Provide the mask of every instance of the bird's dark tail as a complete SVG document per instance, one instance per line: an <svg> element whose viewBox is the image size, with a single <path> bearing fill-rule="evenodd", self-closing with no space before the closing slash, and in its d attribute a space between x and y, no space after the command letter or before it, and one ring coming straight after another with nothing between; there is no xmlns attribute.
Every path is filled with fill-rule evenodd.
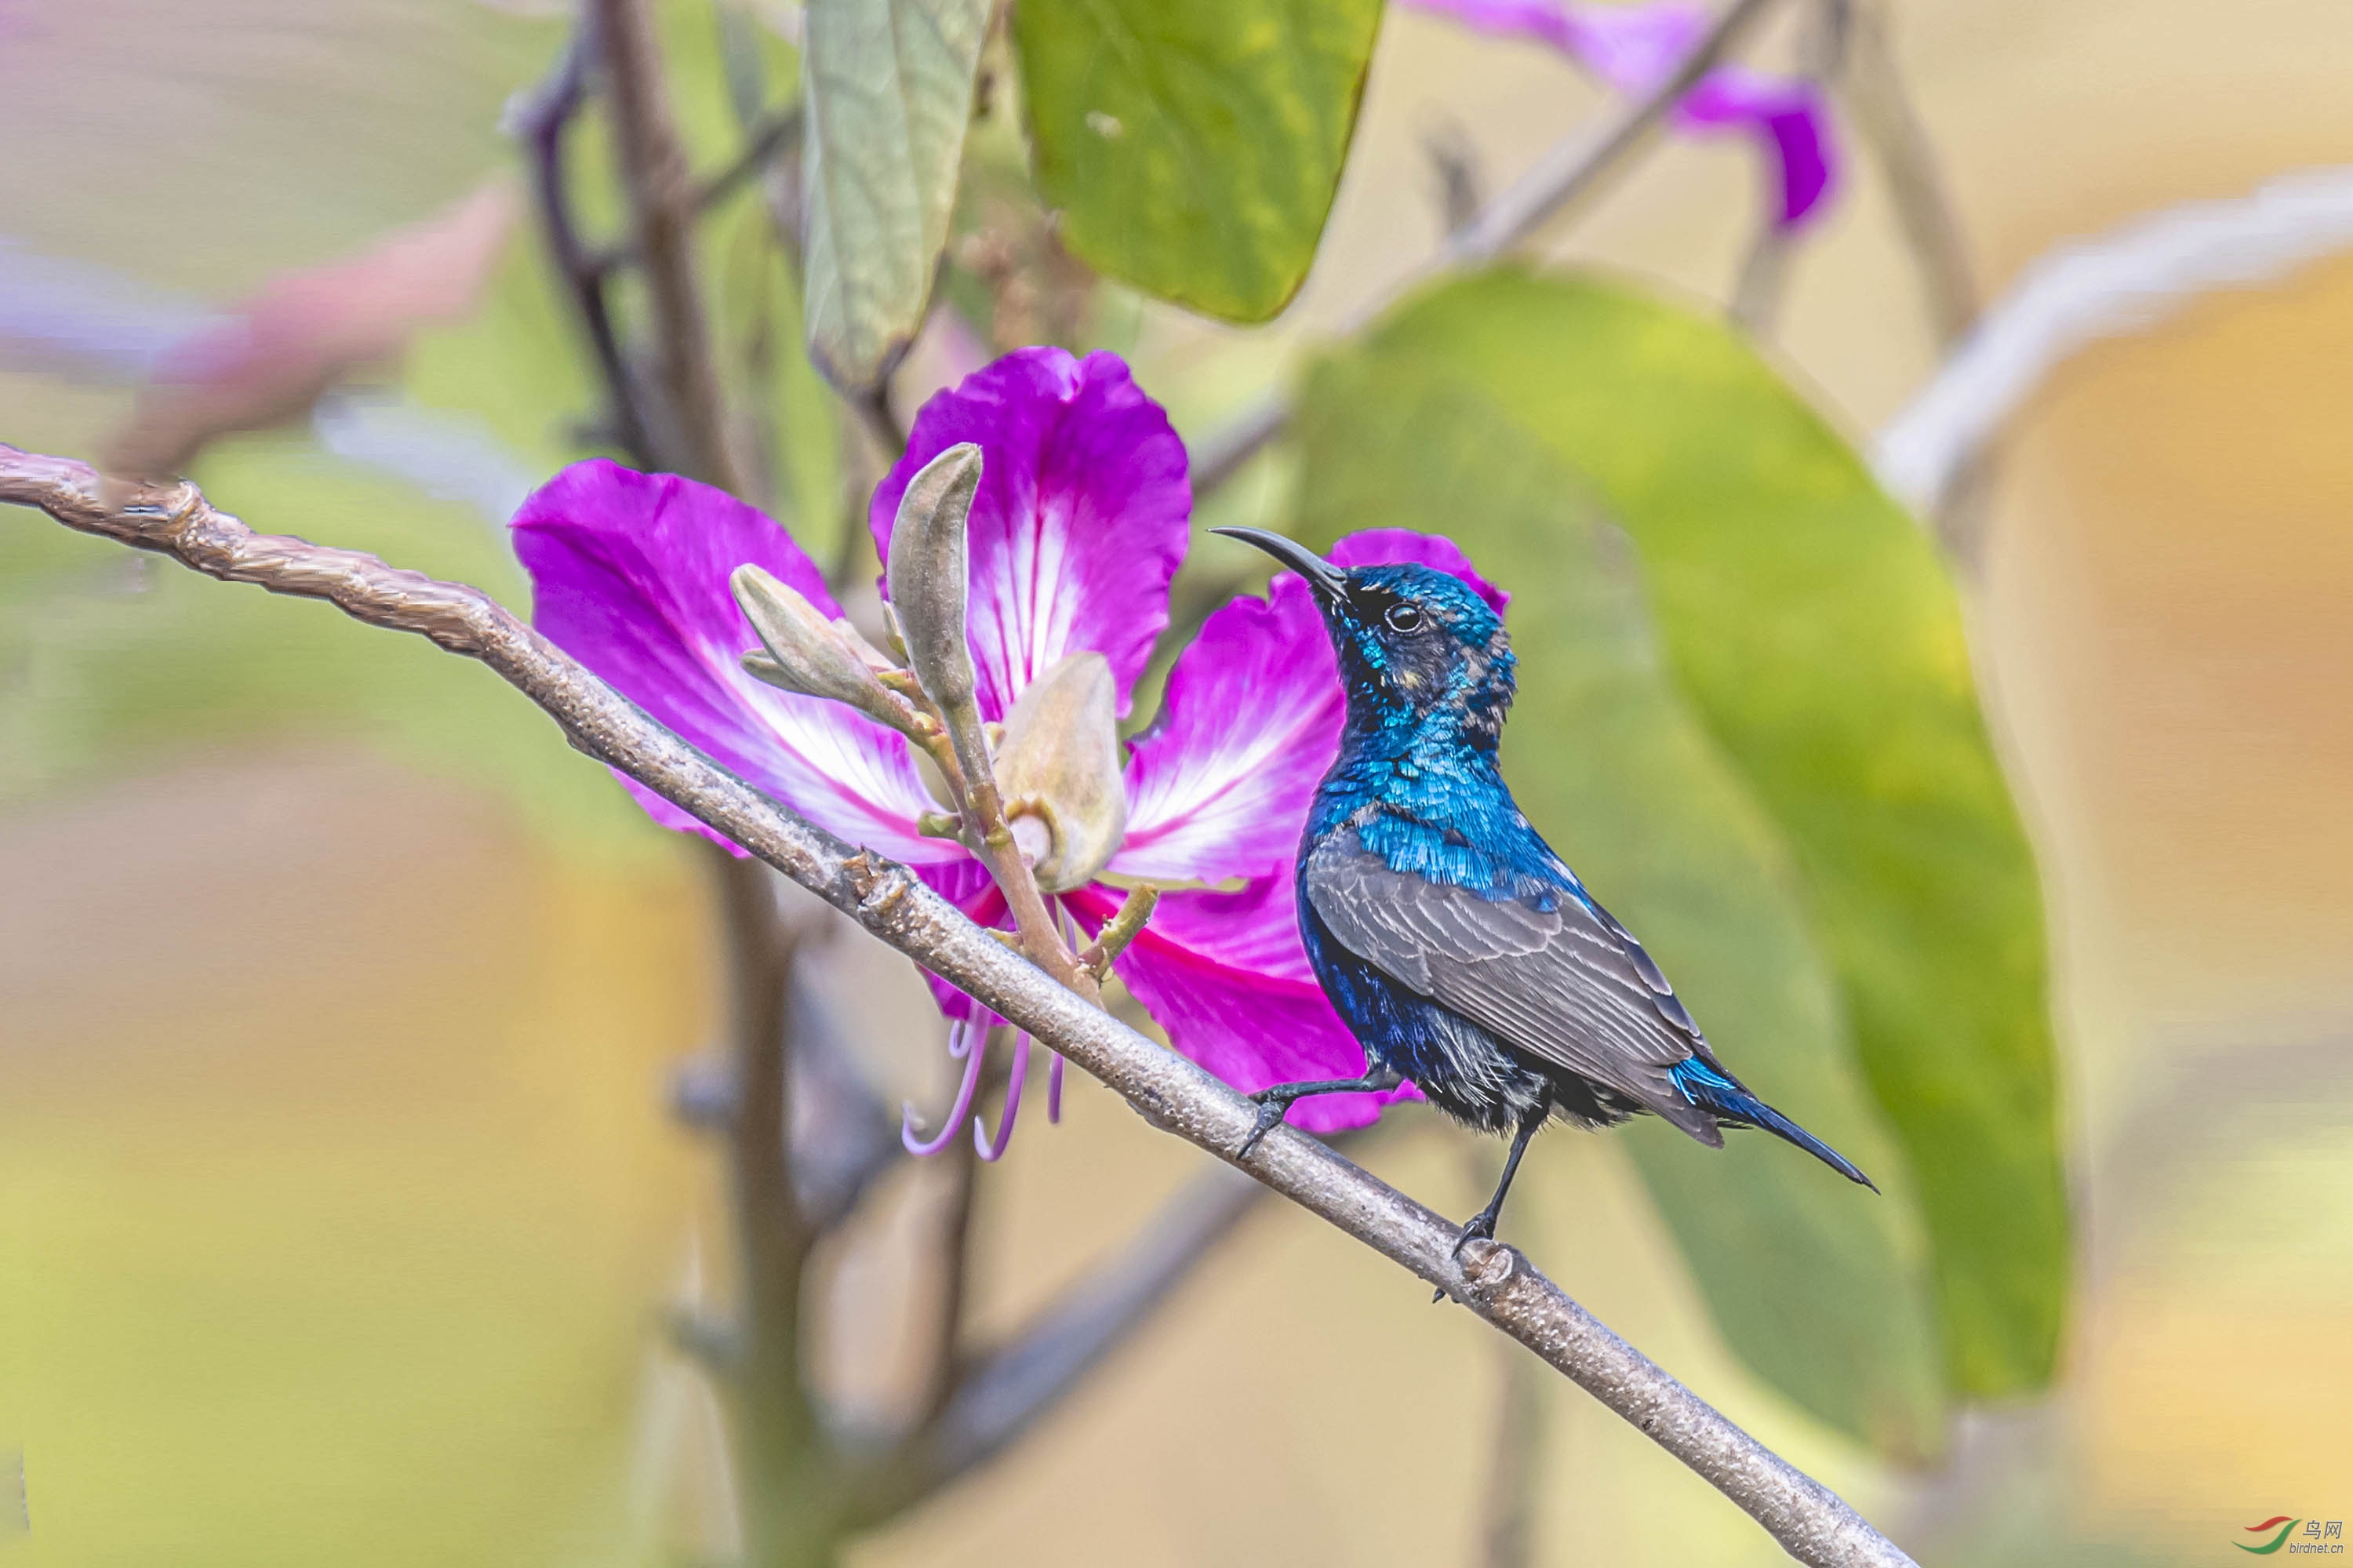
<svg viewBox="0 0 2353 1568"><path fill-rule="evenodd" d="M1850 1180L1878 1192L1875 1184L1859 1169L1834 1150L1757 1097L1736 1080L1702 1058L1694 1057L1671 1069L1670 1076L1691 1102L1727 1122L1762 1128L1811 1154Z"/></svg>

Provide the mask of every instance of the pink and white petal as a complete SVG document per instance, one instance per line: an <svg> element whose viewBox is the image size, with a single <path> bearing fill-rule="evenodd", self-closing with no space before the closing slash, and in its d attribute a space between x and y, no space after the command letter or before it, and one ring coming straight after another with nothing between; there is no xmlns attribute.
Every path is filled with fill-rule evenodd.
<svg viewBox="0 0 2353 1568"><path fill-rule="evenodd" d="M1711 26L1708 12L1686 0L1659 0L1650 5L1579 5L1562 0L1409 0L1420 8L1451 16L1466 26L1497 36L1536 39L1567 54L1621 93L1644 93L1668 78ZM1822 204L1837 183L1837 156L1826 102L1819 86L1798 79L1776 78L1734 66L1708 72L1676 108L1675 122L1687 131L1742 131L1758 146L1774 168L1778 221L1785 227L1801 222Z"/></svg>
<svg viewBox="0 0 2353 1568"><path fill-rule="evenodd" d="M841 838L916 863L962 857L961 847L915 832L916 818L933 806L904 740L835 703L776 691L743 673L738 657L758 641L728 590L728 577L740 564L759 564L829 614L838 610L814 566L776 523L725 493L675 476L640 474L602 459L566 468L527 499L512 524L516 553L534 583L534 623L543 633L622 694L704 754ZM633 784L630 790L661 824L719 837Z"/></svg>
<svg viewBox="0 0 2353 1568"><path fill-rule="evenodd" d="M1820 86L1803 79L1777 78L1730 66L1707 75L1678 108L1678 120L1695 127L1733 129L1747 134L1774 168L1778 222L1786 227L1802 222L1827 200L1837 182L1838 166L1827 101Z"/></svg>
<svg viewBox="0 0 2353 1568"><path fill-rule="evenodd" d="M1343 569L1373 565L1418 564L1457 577L1477 592L1497 614L1504 614L1510 599L1508 592L1482 577L1461 547L1447 536L1401 529L1364 530L1341 537L1327 557Z"/></svg>
<svg viewBox="0 0 2353 1568"><path fill-rule="evenodd" d="M1166 1032L1176 1048L1244 1094L1279 1083L1353 1077L1365 1072L1366 1055L1313 978L1299 942L1288 874L1231 894L1184 892L1163 898L1151 921L1115 963L1116 974ZM1318 1133L1367 1125L1389 1104L1422 1097L1408 1084L1386 1093L1318 1096L1293 1105L1291 1124ZM1065 897L1092 929L1116 906L1101 885Z"/></svg>
<svg viewBox="0 0 2353 1568"><path fill-rule="evenodd" d="M1215 611L1170 670L1161 712L1149 731L1134 741L1125 778L1129 800L1128 834L1108 868L1119 874L1161 881L1217 881L1263 874L1292 861L1314 790L1336 753L1345 708L1327 632L1309 588L1287 572L1271 588L1269 600L1240 597Z"/></svg>
<svg viewBox="0 0 2353 1568"><path fill-rule="evenodd" d="M911 429L908 449L872 497L870 523L884 560L898 504L911 478L931 459L956 442L975 441L984 452L983 474L968 525L971 554L969 619L983 713L998 719L1032 680L1069 652L1092 649L1107 657L1116 680L1121 713L1167 617L1167 588L1187 548L1191 500L1187 453L1162 408L1138 389L1121 358L1101 351L1080 361L1060 348L1034 346L1009 354L926 401Z"/></svg>

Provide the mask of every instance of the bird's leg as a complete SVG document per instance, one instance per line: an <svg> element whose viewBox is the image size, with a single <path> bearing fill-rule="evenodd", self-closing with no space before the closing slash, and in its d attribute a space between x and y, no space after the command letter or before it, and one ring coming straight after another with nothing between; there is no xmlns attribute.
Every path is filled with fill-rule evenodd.
<svg viewBox="0 0 2353 1568"><path fill-rule="evenodd" d="M1247 1158L1259 1142L1284 1118L1291 1105L1301 1098L1330 1093L1349 1092L1387 1092L1403 1082L1401 1075L1388 1067L1373 1066L1359 1079L1303 1082L1272 1086L1246 1097L1261 1107L1256 1124L1237 1152L1236 1159Z"/></svg>
<svg viewBox="0 0 2353 1568"><path fill-rule="evenodd" d="M1502 1207L1530 1140L1550 1115L1552 1106L1549 1092L1541 1096L1520 1120L1495 1192L1487 1205L1466 1224L1454 1249L1456 1256L1472 1238L1493 1239Z"/></svg>

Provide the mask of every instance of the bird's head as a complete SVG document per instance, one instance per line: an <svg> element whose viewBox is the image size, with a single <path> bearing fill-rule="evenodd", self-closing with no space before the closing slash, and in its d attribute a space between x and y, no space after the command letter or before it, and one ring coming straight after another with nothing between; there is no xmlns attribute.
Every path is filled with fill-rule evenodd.
<svg viewBox="0 0 2353 1568"><path fill-rule="evenodd" d="M1473 588L1451 574L1410 562L1339 568L1291 539L1255 528L1219 528L1212 531L1242 540L1269 554L1301 576L1317 599L1335 649L1353 728L1420 727L1432 718L1459 724L1463 739L1493 749L1514 692L1514 659L1501 617Z"/></svg>

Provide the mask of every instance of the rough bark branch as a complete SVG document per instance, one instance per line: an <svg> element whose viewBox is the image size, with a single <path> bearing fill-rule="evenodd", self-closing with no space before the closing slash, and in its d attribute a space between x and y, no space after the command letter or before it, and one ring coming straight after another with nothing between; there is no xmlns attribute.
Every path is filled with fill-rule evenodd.
<svg viewBox="0 0 2353 1568"><path fill-rule="evenodd" d="M770 800L649 719L479 589L395 568L369 555L256 533L210 505L192 484L148 485L105 480L84 464L0 448L0 501L38 508L69 527L165 555L207 576L330 602L362 622L423 636L447 651L480 660L549 714L574 746L659 793L1105 1083L1149 1122L1224 1160L1468 1307L1576 1382L1750 1514L1798 1560L1824 1568L1891 1568L1912 1561L1828 1489L1777 1457L1593 1318L1512 1248L1462 1237L1459 1228L1304 1134L1280 1126L1244 1160L1232 1155L1256 1122L1256 1107L1191 1062L1154 1044L991 938L898 863L847 844Z"/></svg>

